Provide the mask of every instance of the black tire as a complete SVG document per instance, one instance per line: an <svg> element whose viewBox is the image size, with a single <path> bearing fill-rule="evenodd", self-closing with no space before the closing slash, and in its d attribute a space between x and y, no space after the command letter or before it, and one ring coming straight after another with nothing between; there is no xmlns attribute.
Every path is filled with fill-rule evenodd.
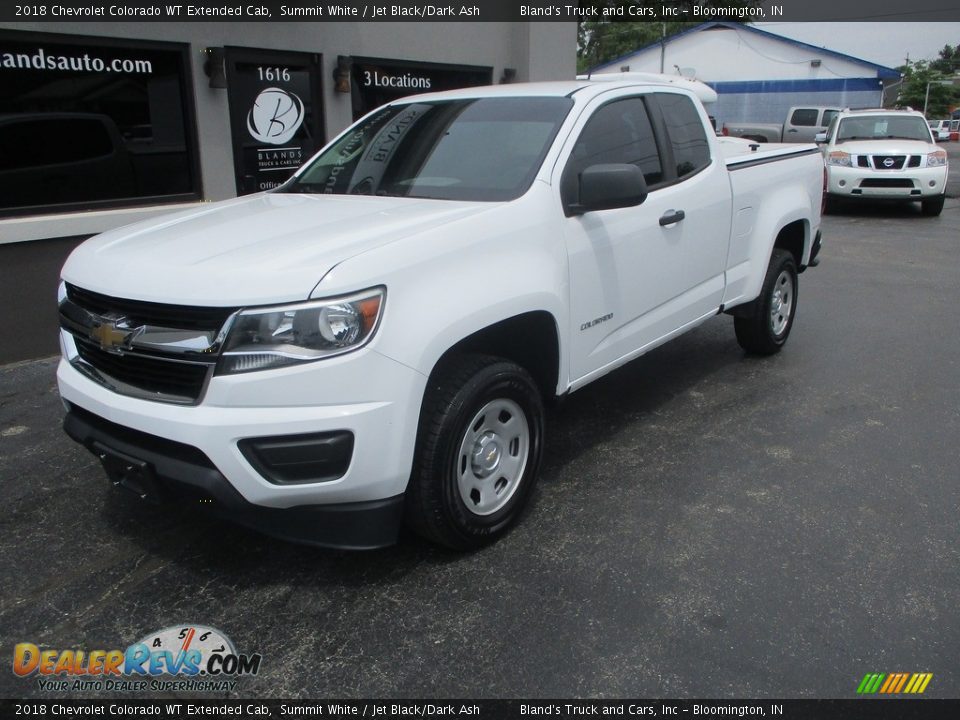
<svg viewBox="0 0 960 720"><path fill-rule="evenodd" d="M502 536L518 518L536 482L543 450L544 410L540 391L529 373L521 367L504 359L481 355L462 355L452 357L435 370L429 381L421 411L413 470L406 494L405 511L408 526L427 539L456 550L471 550L487 545ZM484 433L487 426L497 449L496 469L478 468L462 450L477 433ZM502 422L512 423L514 409L519 409L528 432L525 453L519 437L510 439L513 429L494 434ZM484 483L483 499L477 489L465 500L460 489L472 482ZM509 480L495 477L508 463L520 464ZM493 408L497 418L485 417L475 424L476 417L484 408ZM498 412L497 404L510 407L507 411ZM476 481L479 474L490 473L484 480ZM499 497L497 487L501 480L505 481Z"/></svg>
<svg viewBox="0 0 960 720"><path fill-rule="evenodd" d="M839 201L837 198L827 194L824 199L823 214L837 214L839 207Z"/></svg>
<svg viewBox="0 0 960 720"><path fill-rule="evenodd" d="M776 248L773 252L771 258L759 297L747 306L735 316L734 324L736 336L741 347L748 352L763 355L770 355L779 351L785 343L789 335L797 309L797 299L798 277L796 263L792 254L788 251ZM790 303L786 315L773 316L774 304L778 289L781 295L788 290L790 297L783 297L783 304ZM781 327L777 328L777 323L783 323ZM782 279L788 277L788 282Z"/></svg>
<svg viewBox="0 0 960 720"><path fill-rule="evenodd" d="M945 198L944 194L933 198L921 200L921 209L924 216L939 216L941 213L944 206Z"/></svg>

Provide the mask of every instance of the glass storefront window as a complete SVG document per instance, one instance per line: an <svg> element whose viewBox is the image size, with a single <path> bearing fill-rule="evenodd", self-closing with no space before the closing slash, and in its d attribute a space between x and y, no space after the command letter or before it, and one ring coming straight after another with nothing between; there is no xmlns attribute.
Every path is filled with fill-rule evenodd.
<svg viewBox="0 0 960 720"><path fill-rule="evenodd" d="M6 31L0 31L0 215L16 215L188 200L201 197L186 45L181 44Z"/></svg>
<svg viewBox="0 0 960 720"><path fill-rule="evenodd" d="M352 57L351 88L354 121L370 111L399 98L415 94L451 90L466 87L488 85L492 83L492 67L486 67L362 57Z"/></svg>

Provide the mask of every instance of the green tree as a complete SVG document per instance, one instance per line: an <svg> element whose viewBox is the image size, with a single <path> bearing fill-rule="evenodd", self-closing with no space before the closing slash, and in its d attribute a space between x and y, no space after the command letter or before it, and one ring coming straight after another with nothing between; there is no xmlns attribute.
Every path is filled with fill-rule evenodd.
<svg viewBox="0 0 960 720"><path fill-rule="evenodd" d="M938 72L948 76L952 76L960 74L960 43L956 46L951 46L947 44L940 50L938 59L934 60L931 64L931 68Z"/></svg>
<svg viewBox="0 0 960 720"><path fill-rule="evenodd" d="M946 74L935 67L937 61L918 60L913 62L909 61L899 68L904 76L898 100L899 105L911 107L922 111L926 100L927 117L931 119L947 117L950 107L956 104L960 98L959 87L941 84L940 82L949 80L951 75Z"/></svg>
<svg viewBox="0 0 960 720"><path fill-rule="evenodd" d="M595 6L600 14L599 18L578 21L578 72L582 72L665 38L701 24L701 22L687 22L652 20L630 20L629 6L643 7L649 3L642 0L581 0L580 7ZM715 7L727 10L731 12L712 17L713 20L733 20L745 23L737 14L737 8L759 5L760 0L680 0L668 1L660 0L657 4L679 9L691 9L694 5ZM603 15L605 9L609 14Z"/></svg>

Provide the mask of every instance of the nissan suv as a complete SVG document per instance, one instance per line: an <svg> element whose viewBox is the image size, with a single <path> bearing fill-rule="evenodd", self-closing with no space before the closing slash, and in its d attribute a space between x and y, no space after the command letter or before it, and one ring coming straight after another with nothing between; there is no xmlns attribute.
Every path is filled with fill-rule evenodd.
<svg viewBox="0 0 960 720"><path fill-rule="evenodd" d="M827 208L834 206L837 200L862 198L907 201L920 201L923 215L938 216L943 209L948 170L947 152L937 146L925 117L915 110L845 110L836 116L826 132L817 136L817 142L822 144L826 162L827 180Z"/></svg>

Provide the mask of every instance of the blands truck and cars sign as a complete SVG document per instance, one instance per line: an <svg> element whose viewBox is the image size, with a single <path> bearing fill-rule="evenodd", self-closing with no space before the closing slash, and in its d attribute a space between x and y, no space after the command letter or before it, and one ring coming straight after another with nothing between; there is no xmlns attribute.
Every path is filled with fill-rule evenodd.
<svg viewBox="0 0 960 720"><path fill-rule="evenodd" d="M226 66L237 193L242 195L278 187L308 158L323 145L322 116L320 94L320 57L309 53L276 52L243 48L228 48Z"/></svg>

